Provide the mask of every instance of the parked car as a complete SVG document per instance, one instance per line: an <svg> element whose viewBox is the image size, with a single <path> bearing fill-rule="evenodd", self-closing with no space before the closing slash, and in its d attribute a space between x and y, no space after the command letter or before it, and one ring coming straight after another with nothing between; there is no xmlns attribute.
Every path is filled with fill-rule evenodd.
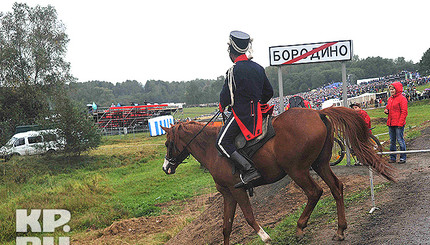
<svg viewBox="0 0 430 245"><path fill-rule="evenodd" d="M64 140L60 139L59 138L55 130L51 129L49 130L29 131L15 134L4 146L0 148L0 157L5 159L7 162L12 156L17 155L25 156L26 155L35 155L47 153L52 153L57 151L61 149L64 144Z"/></svg>

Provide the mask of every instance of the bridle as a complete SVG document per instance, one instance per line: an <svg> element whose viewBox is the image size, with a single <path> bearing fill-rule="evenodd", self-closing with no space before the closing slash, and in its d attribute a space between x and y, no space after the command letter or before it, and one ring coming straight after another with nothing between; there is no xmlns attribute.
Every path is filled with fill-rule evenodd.
<svg viewBox="0 0 430 245"><path fill-rule="evenodd" d="M191 141L186 145L182 151L178 149L173 139L169 143L168 148L168 152L165 158L169 163L170 165L175 166L176 166L182 163L185 159L189 157L190 153L188 152L187 148L191 142ZM174 148L177 152L181 151L178 155L173 157L173 150ZM173 126L172 128L172 137L174 140L175 136L175 131L174 133L175 128Z"/></svg>
<svg viewBox="0 0 430 245"><path fill-rule="evenodd" d="M162 168L165 172L170 168L175 168L180 164L187 158L189 157L190 153L187 149L188 147L192 142L204 129L211 122L218 117L221 112L219 110L202 128L199 132L194 135L193 137L186 145L182 150L182 151L179 150L174 141L175 137L175 127L172 127L172 136L173 140L170 141L168 147L168 151L165 157L165 159L168 163L168 165L166 169ZM177 152L180 151L179 155L173 156L173 150L174 148Z"/></svg>

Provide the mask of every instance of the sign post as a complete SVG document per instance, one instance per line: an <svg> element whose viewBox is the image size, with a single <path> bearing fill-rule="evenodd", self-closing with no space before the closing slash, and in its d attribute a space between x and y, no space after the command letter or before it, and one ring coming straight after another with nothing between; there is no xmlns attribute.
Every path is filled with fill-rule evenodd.
<svg viewBox="0 0 430 245"><path fill-rule="evenodd" d="M343 61L341 62L342 68L342 91L343 91L342 95L343 103L344 107L348 107L347 102L347 87L346 70L346 66L345 61Z"/></svg>
<svg viewBox="0 0 430 245"><path fill-rule="evenodd" d="M278 72L280 104L280 112L284 111L284 104L281 66L285 65L289 65L313 63L323 62L342 61L343 66L345 61L352 60L353 55L352 40L345 40L341 41L323 42L318 43L302 44L298 45L276 46L269 47L270 66L278 66ZM346 68L342 68L342 69L344 79L343 80L346 85ZM344 107L346 104L344 101Z"/></svg>
<svg viewBox="0 0 430 245"><path fill-rule="evenodd" d="M278 75L279 93L279 97L280 99L279 104L280 104L279 108L279 112L281 113L285 110L284 105L285 105L284 103L283 88L283 84L282 73L281 66L278 66Z"/></svg>

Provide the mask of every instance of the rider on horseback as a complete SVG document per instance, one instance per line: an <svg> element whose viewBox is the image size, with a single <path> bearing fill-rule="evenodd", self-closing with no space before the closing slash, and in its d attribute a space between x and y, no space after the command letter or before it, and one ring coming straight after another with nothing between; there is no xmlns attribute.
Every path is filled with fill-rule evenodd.
<svg viewBox="0 0 430 245"><path fill-rule="evenodd" d="M227 106L230 106L232 112L219 133L216 147L222 154L241 166L244 172L241 176L242 181L235 185L237 188L257 179L261 176L247 159L237 152L234 142L236 136L241 132L247 141L251 140L258 136L262 133L262 122L261 104L267 103L273 95L273 90L265 73L264 68L251 60L252 56L247 57L246 52L252 53L252 40L248 34L240 31L232 31L230 34L230 40L228 50L230 59L235 64L227 71L225 83L220 94L220 101L219 108L222 113Z"/></svg>

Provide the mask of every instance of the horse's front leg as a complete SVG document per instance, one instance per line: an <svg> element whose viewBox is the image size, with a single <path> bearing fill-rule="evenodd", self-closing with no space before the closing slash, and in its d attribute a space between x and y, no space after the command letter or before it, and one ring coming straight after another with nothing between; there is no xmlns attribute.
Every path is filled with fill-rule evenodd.
<svg viewBox="0 0 430 245"><path fill-rule="evenodd" d="M232 194L234 198L238 203L242 211L247 222L257 233L260 237L264 243L269 244L271 240L270 236L265 232L261 226L257 223L255 219L250 201L245 189L241 188L237 189L233 187L230 188Z"/></svg>
<svg viewBox="0 0 430 245"><path fill-rule="evenodd" d="M223 196L224 206L223 227L224 245L229 245L230 235L232 231L232 226L234 219L235 212L236 210L237 202L233 197L229 189L218 185L217 184L217 188Z"/></svg>

